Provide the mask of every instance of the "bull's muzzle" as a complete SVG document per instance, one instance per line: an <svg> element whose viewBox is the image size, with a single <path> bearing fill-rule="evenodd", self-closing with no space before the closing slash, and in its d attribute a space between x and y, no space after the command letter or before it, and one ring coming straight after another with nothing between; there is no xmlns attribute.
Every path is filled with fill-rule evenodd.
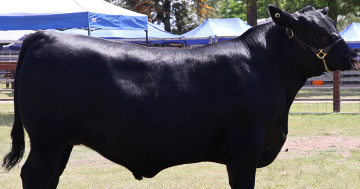
<svg viewBox="0 0 360 189"><path fill-rule="evenodd" d="M360 60L360 56L358 56L354 58L350 58L350 62L352 66L352 70L353 69L359 70L360 65L359 64Z"/></svg>

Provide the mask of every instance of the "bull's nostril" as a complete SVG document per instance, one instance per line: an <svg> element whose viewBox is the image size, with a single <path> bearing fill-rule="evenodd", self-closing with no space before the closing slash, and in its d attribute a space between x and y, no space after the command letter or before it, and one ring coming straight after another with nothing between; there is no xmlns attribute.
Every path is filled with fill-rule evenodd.
<svg viewBox="0 0 360 189"><path fill-rule="evenodd" d="M359 65L359 60L360 58L358 57L356 58L350 58L350 62L353 64L354 68L358 70L360 66Z"/></svg>

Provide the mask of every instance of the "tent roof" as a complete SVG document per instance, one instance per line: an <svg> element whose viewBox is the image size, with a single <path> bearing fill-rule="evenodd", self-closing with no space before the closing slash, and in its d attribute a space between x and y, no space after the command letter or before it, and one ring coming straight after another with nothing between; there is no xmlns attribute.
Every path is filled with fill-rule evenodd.
<svg viewBox="0 0 360 189"><path fill-rule="evenodd" d="M95 28L114 29L143 30L147 29L147 16L143 14L138 13L122 8L101 0L22 0L0 0L0 30L26 30L49 29L78 28L89 28L87 27Z"/></svg>
<svg viewBox="0 0 360 189"><path fill-rule="evenodd" d="M208 37L210 36L215 37L215 35L220 36L239 36L242 34L251 27L251 26L247 24L239 18L229 18L225 19L208 19L202 24L196 28L188 32L181 35L181 37ZM203 41L208 44L208 40L187 40L187 44L199 44L203 43Z"/></svg>
<svg viewBox="0 0 360 189"><path fill-rule="evenodd" d="M341 32L339 33L341 37L345 38L344 39L348 44L351 48L356 48L360 49L360 23L351 23L350 25Z"/></svg>
<svg viewBox="0 0 360 189"><path fill-rule="evenodd" d="M187 37L207 37L212 36L214 37L215 35L220 36L239 36L243 33L248 29L252 27L251 26L247 24L239 18L230 18L226 19L208 19L202 24L196 28L186 33L182 34L182 36Z"/></svg>
<svg viewBox="0 0 360 189"><path fill-rule="evenodd" d="M91 32L91 36L109 39L145 39L145 32L142 30L136 30L138 31L130 30L103 30L99 29L101 30L96 30ZM153 24L148 22L148 37L151 38L179 38L180 36L164 31L157 27ZM88 35L88 31L87 30L77 29L69 29L64 31L52 30L59 33L67 33L84 35Z"/></svg>
<svg viewBox="0 0 360 189"><path fill-rule="evenodd" d="M3 46L3 49L6 50L20 50L22 43L13 43ZM23 41L25 38L26 37L31 33L29 32L17 39L19 41Z"/></svg>

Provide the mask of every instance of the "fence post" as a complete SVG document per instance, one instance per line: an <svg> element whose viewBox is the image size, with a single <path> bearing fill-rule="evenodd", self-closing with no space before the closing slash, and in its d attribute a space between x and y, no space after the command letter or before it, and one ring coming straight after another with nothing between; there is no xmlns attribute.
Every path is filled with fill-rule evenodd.
<svg viewBox="0 0 360 189"><path fill-rule="evenodd" d="M333 112L338 113L336 112L340 112L340 71L334 71L333 74Z"/></svg>
<svg viewBox="0 0 360 189"><path fill-rule="evenodd" d="M6 71L5 76L6 79L9 79L9 70L4 70ZM6 89L10 88L9 87L9 83L10 82L6 81Z"/></svg>
<svg viewBox="0 0 360 189"><path fill-rule="evenodd" d="M15 70L11 70L11 79L15 79ZM14 89L14 81L11 81L11 89ZM12 93L14 93L13 91Z"/></svg>

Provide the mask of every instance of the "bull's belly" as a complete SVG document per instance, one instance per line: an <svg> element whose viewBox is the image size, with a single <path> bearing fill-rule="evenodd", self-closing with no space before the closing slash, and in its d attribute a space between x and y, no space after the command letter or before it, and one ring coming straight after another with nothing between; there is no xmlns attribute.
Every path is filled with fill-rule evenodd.
<svg viewBox="0 0 360 189"><path fill-rule="evenodd" d="M260 168L265 167L272 163L274 161L281 150L286 140L286 135L282 134L284 133L279 133L278 135L273 137L275 139L271 140L265 140L265 143L268 144L269 147L264 150L261 155L257 168Z"/></svg>
<svg viewBox="0 0 360 189"><path fill-rule="evenodd" d="M95 150L105 157L128 168L149 168L168 167L187 163L191 163L203 161L223 161L221 153L221 145L222 141L216 141L215 132L211 134L205 131L199 132L194 132L190 133L187 129L182 130L178 129L176 131L170 132L168 130L152 127L153 132L146 129L141 130L140 127L137 132L125 132L126 129L113 130L112 132L98 132L83 134L79 135L88 137L75 138L69 143L78 144L83 144Z"/></svg>

